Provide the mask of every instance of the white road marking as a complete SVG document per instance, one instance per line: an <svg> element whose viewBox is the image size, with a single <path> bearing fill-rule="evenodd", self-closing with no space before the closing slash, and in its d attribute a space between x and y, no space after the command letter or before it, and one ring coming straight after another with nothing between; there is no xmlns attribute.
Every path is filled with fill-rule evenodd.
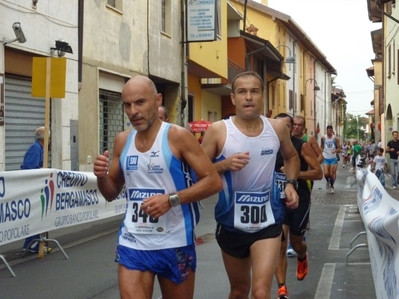
<svg viewBox="0 0 399 299"><path fill-rule="evenodd" d="M330 299L331 294L331 290L335 273L335 269L336 265L335 263L325 263L321 275L314 298L321 299Z"/></svg>
<svg viewBox="0 0 399 299"><path fill-rule="evenodd" d="M340 206L340 209L337 216L334 226L333 230L328 249L331 250L339 250L341 236L344 219L346 208L346 206Z"/></svg>

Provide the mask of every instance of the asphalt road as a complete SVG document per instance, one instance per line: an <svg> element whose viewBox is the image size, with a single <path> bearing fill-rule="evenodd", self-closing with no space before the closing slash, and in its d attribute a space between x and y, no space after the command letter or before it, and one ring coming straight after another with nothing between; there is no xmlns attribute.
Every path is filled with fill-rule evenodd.
<svg viewBox="0 0 399 299"><path fill-rule="evenodd" d="M122 218L118 216L113 218L88 224L50 232L50 237L58 240L70 259L66 259L56 246L52 244L53 252L40 260L36 254L30 254L22 258L20 249L23 241L1 246L0 251L9 262L17 277L13 277L0 260L0 298L7 299L46 298L101 299L119 298L116 265L114 255L117 232ZM307 234L309 253L309 274L303 282L297 281L295 276L296 258L289 258L287 284L291 299L338 299L349 299L358 298L369 299L376 298L367 248L360 248L351 254L346 264L346 258L352 238L365 229L356 205L356 185L351 188L345 188L347 177L352 175L340 165L336 187L336 194L326 193L324 180L315 183L312 199L311 226ZM200 224L197 229L198 241L198 265L196 278L195 299L220 299L228 297L229 285L224 269L219 248L214 238L215 223L213 219L213 208L217 198L214 196L203 201L204 207ZM161 297L159 287L156 282L153 299ZM360 236L354 245L365 242L365 236ZM391 191L388 186L388 191L398 199L399 191ZM278 287L274 286L272 299L275 295ZM391 180L387 177L387 187Z"/></svg>

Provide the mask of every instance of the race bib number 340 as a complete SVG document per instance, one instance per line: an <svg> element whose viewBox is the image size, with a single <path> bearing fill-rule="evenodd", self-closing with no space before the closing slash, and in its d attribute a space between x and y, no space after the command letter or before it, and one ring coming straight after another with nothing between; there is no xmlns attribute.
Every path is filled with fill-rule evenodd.
<svg viewBox="0 0 399 299"><path fill-rule="evenodd" d="M141 206L143 203L143 199L156 195L161 194L165 194L165 191L162 189L154 189L142 188L134 189L130 188L128 191L128 207L126 213L125 220L125 224L127 229L130 233L143 234L166 234L166 220L164 215L158 218L154 218L148 215L145 211L141 210Z"/></svg>
<svg viewBox="0 0 399 299"><path fill-rule="evenodd" d="M234 215L234 227L243 231L248 232L254 232L258 231L275 223L270 200L270 191L262 192L241 192L237 191L234 195L235 206Z"/></svg>

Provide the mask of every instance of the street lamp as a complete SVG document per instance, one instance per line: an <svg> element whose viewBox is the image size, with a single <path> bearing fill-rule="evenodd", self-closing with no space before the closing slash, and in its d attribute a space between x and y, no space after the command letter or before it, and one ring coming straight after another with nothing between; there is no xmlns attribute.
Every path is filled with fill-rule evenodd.
<svg viewBox="0 0 399 299"><path fill-rule="evenodd" d="M291 50L288 46L284 45L280 45L276 46L276 49L280 47L285 47L287 48L289 52L289 56L286 57L285 62L288 63L292 63L293 65L293 69L292 67L293 73L293 77L292 75L293 83L293 118L295 115L296 102L295 93L295 61L296 63L295 57L291 55ZM293 48L294 50L296 49L294 48ZM294 54L295 56L295 53Z"/></svg>
<svg viewBox="0 0 399 299"><path fill-rule="evenodd" d="M294 63L296 62L295 57L294 58L291 54L291 50L288 46L284 45L279 45L275 47L276 49L280 47L285 47L287 48L289 52L289 56L286 57L285 60L286 63Z"/></svg>
<svg viewBox="0 0 399 299"><path fill-rule="evenodd" d="M313 90L316 91L320 91L320 87L318 85L316 80L312 78L307 79L304 83L304 96L306 96L306 83L311 80L312 81L314 81L314 85L315 83Z"/></svg>

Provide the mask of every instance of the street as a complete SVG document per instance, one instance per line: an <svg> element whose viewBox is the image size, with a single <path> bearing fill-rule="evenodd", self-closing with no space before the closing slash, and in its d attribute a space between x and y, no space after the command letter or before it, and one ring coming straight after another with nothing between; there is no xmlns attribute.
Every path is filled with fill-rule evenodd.
<svg viewBox="0 0 399 299"><path fill-rule="evenodd" d="M117 233L122 217L118 216L113 218L71 228L50 232L50 237L59 241L69 258L67 260L54 243L50 244L54 251L42 259L37 258L35 253L20 258L22 241L3 246L0 251L9 262L17 277L12 276L4 264L0 261L0 279L1 299L49 298L100 299L119 298L116 265L114 256ZM356 205L356 185L345 189L345 182L352 174L340 164L336 184L336 194L330 194L325 191L325 179L315 182L312 198L311 225L306 234L309 254L309 273L304 281L297 281L295 276L296 258L288 258L287 286L290 294L290 299L319 298L347 299L354 298L373 299L375 295L373 280L367 248L363 247L356 250L348 257L348 264L345 263L351 240L360 232L365 229ZM202 218L197 229L198 243L197 251L198 263L196 278L195 299L220 299L228 297L229 285L224 269L219 248L214 238L215 222L213 218L213 210L216 200L216 195L203 201ZM156 282L153 299L157 299L161 296L158 284ZM399 191L387 188L388 192L398 199ZM353 245L366 242L366 236L360 236ZM274 282L272 298L276 297L277 287ZM390 179L387 175L387 186L391 186Z"/></svg>

